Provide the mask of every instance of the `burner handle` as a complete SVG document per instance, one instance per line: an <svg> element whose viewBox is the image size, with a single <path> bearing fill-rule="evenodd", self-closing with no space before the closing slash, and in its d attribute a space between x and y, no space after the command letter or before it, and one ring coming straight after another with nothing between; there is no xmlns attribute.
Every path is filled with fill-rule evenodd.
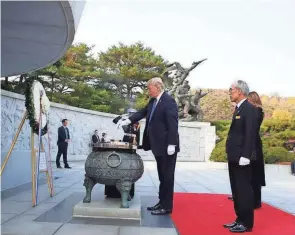
<svg viewBox="0 0 295 235"><path fill-rule="evenodd" d="M108 155L107 160L108 167L109 165L111 168L115 168L119 166L121 164L122 160L120 156L120 155L115 152L112 152L112 153ZM119 163L115 164L110 163L109 158L113 156L115 156L119 159Z"/></svg>

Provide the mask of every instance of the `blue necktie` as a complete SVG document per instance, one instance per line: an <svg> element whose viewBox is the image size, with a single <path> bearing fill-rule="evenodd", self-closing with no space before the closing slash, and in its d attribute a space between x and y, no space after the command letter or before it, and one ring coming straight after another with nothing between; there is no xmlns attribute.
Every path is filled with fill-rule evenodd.
<svg viewBox="0 0 295 235"><path fill-rule="evenodd" d="M149 117L149 122L148 122L149 124L153 115L153 113L156 107L157 101L157 99L154 99L154 100L151 113Z"/></svg>

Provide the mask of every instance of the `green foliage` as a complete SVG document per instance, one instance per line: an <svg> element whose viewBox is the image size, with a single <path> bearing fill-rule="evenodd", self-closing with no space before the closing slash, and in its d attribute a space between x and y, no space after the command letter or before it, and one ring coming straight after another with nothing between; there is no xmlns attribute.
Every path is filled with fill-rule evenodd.
<svg viewBox="0 0 295 235"><path fill-rule="evenodd" d="M276 109L273 111L272 118L273 118L277 120L291 120L293 116L292 112L291 112L287 110L280 109Z"/></svg>
<svg viewBox="0 0 295 235"><path fill-rule="evenodd" d="M71 46L71 47L62 58L62 59L50 66L37 72L38 76L43 78L47 83L46 89L51 92L52 96L51 97L52 99L55 92L62 93L69 93L71 90L74 82L84 82L82 83L90 82L91 80L100 76L100 74L97 70L96 60L93 57L92 48L94 47L81 43Z"/></svg>
<svg viewBox="0 0 295 235"><path fill-rule="evenodd" d="M147 93L145 91L143 94L139 94L136 99L135 109L136 108L138 110L144 108L147 104L149 97Z"/></svg>
<svg viewBox="0 0 295 235"><path fill-rule="evenodd" d="M295 130L295 119L289 120L284 120L284 121L273 119L266 119L263 123L264 129L265 127L266 132L279 132L283 131L287 129L291 130Z"/></svg>
<svg viewBox="0 0 295 235"><path fill-rule="evenodd" d="M284 145L284 141L275 137L275 134L274 134L270 136L266 136L262 137L262 142L268 147L282 147Z"/></svg>
<svg viewBox="0 0 295 235"><path fill-rule="evenodd" d="M281 147L270 147L266 145L265 144L263 149L264 151L264 155L265 163L268 164L273 164L283 162L290 162L295 159L294 153L292 153L288 152L285 148Z"/></svg>
<svg viewBox="0 0 295 235"><path fill-rule="evenodd" d="M223 139L223 140L217 143L211 154L209 159L212 161L217 162L226 162L227 157L226 154L225 149L226 139Z"/></svg>
<svg viewBox="0 0 295 235"><path fill-rule="evenodd" d="M225 131L226 131L227 133L231 124L231 121L226 120L222 120L220 121L212 121L211 124L212 125L216 127L217 135L219 131L221 133Z"/></svg>
<svg viewBox="0 0 295 235"><path fill-rule="evenodd" d="M286 142L291 139L295 139L295 119L285 121L274 119L269 119L264 121L261 127L261 132L262 138L265 163L272 164L282 162L288 162L292 161L295 157L294 153L290 153L286 147ZM222 162L226 162L226 156L225 149L226 139L230 125L231 121L215 121L210 123L216 127L216 134L220 139L212 153L210 157L210 161Z"/></svg>
<svg viewBox="0 0 295 235"><path fill-rule="evenodd" d="M219 138L219 141L223 141L222 140L226 139L228 132L231 122L232 121L227 121L224 120L220 121L215 121L211 122L211 126L212 125L216 127L216 133Z"/></svg>
<svg viewBox="0 0 295 235"><path fill-rule="evenodd" d="M73 91L69 93L64 94L58 93L54 96L54 102L61 103L81 108L87 109L104 112L109 112L118 113L122 107L126 105L119 97L114 97L114 94L110 91L103 89L98 90L88 85L81 82L71 84Z"/></svg>
<svg viewBox="0 0 295 235"><path fill-rule="evenodd" d="M138 43L127 45L120 43L111 47L105 52L100 52L98 62L99 71L104 74L103 79L105 81L112 84L112 88L116 90L123 98L127 98L128 101L138 88L145 89L145 85L148 80L153 77L160 76L165 68L165 64L164 60L160 55L156 55L154 51L150 48L144 46L142 42L138 42Z"/></svg>

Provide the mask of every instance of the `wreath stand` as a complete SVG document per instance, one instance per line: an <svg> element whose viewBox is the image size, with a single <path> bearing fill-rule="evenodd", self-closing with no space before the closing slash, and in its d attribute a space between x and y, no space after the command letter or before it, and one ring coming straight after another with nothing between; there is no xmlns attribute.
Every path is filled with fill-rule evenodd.
<svg viewBox="0 0 295 235"><path fill-rule="evenodd" d="M32 180L32 205L33 207L37 206L38 200L38 191L39 171L40 173L44 173L46 174L49 193L51 198L54 194L53 189L52 171L51 162L51 158L49 161L50 166L48 167L47 163L48 163L45 152L44 146L42 142L41 132L41 128L37 128L39 129L38 142L38 147L39 148L35 149L35 138L34 140L35 134L33 129L31 126L31 139L30 143L31 147L31 158ZM3 164L1 167L0 177L1 175L2 177L2 173L5 168L8 161L11 155L13 149L17 141L19 135L22 129L26 119L28 118L28 111L26 111L23 117L15 135L8 152ZM45 159L45 164L43 159L41 170L40 167L40 157L41 153L44 153ZM49 154L48 152L48 154L50 159L50 145L49 133L48 131ZM36 167L36 164L36 153L38 153L38 156L37 161L38 163ZM41 112L41 106L40 108L40 120L42 115ZM39 122L39 126L41 127L41 122ZM41 105L41 100L40 102L40 107ZM42 93L41 96L42 98Z"/></svg>

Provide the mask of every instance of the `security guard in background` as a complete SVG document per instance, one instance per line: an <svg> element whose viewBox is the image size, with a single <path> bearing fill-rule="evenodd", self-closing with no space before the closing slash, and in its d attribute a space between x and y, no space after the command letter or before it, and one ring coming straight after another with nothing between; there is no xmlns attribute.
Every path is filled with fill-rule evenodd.
<svg viewBox="0 0 295 235"><path fill-rule="evenodd" d="M123 126L124 133L123 140L121 141L134 144L139 145L140 137L140 124L138 123L134 123L136 124L131 124L127 126ZM106 185L105 188L105 195L110 198L119 198L121 197L120 193L117 189L116 186L110 186ZM133 183L130 191L129 200L134 197L135 186ZM136 111L135 109L128 109L128 111L127 112L129 117L133 115ZM117 116L113 121L113 123L117 124L118 122L122 117L123 116Z"/></svg>

